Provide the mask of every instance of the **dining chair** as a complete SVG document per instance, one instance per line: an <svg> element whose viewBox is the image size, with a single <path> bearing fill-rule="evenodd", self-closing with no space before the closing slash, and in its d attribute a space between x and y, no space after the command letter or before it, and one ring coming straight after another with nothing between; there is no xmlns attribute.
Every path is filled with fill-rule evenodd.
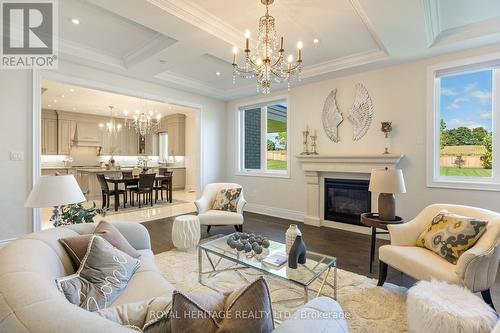
<svg viewBox="0 0 500 333"><path fill-rule="evenodd" d="M115 195L116 194L115 190L110 190L104 174L96 174L99 184L101 188L102 198L102 208L109 208L110 202L110 197ZM126 190L120 189L118 189L118 207L119 205L119 196L123 194L123 205L124 209L126 207L127 199L127 194Z"/></svg>
<svg viewBox="0 0 500 333"><path fill-rule="evenodd" d="M169 197L169 193L170 187L172 183L173 171L168 171L168 169L160 169L159 174L163 176L168 176L171 178L166 180L162 180L154 189L155 189L155 203L158 199L158 190L160 193L161 198L162 202L164 200L163 191L166 191L166 196L167 202L170 198Z"/></svg>
<svg viewBox="0 0 500 333"><path fill-rule="evenodd" d="M124 183L124 188L132 197L132 189L137 187L137 182L133 182L127 183L128 182ZM121 171L122 177L122 178L127 179L133 179L133 171Z"/></svg>
<svg viewBox="0 0 500 333"><path fill-rule="evenodd" d="M137 188L132 188L132 193L136 193L139 205L139 208L141 208L141 194L143 194L143 202L146 203L148 197L149 198L151 206L153 206L153 195L154 185L156 174L139 174L139 180ZM134 203L134 197L132 194L132 206Z"/></svg>

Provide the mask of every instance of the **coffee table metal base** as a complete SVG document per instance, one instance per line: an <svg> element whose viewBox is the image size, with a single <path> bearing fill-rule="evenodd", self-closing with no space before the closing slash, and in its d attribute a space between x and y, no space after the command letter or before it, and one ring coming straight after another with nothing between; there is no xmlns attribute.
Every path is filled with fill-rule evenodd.
<svg viewBox="0 0 500 333"><path fill-rule="evenodd" d="M203 285L217 292L222 291L204 282L203 278L204 276L213 277L221 273L227 272L229 271L237 273L242 279L248 283L251 282L239 271L248 269L250 270L255 268L221 257L217 257L215 261L210 257L209 252L199 247L198 248L198 282ZM309 291L315 292L317 298L321 295L326 284L333 289L335 301L337 298L337 268L335 264L327 269L322 275L321 284L318 290L315 290L309 287L313 282L321 277L321 274L315 279L311 281L309 285L304 285L291 280L281 279L297 286L303 289L303 297L296 298L277 301L273 301L274 304L280 304L291 301L302 300L305 305L309 300ZM210 264L211 270L203 271L203 253ZM231 261L233 265L225 268L217 269L223 259L227 261ZM328 281L328 277L333 268L334 280L333 285ZM274 278L280 279L279 277L265 272L261 272L263 275ZM212 253L213 257L217 255Z"/></svg>

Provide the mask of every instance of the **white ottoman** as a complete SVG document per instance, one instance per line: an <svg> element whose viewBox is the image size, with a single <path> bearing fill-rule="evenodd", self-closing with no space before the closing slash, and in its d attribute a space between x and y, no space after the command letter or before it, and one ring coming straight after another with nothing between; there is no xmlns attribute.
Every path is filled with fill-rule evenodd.
<svg viewBox="0 0 500 333"><path fill-rule="evenodd" d="M420 281L413 287L409 289L407 297L407 320L410 333L454 333L458 332L477 333L489 333L495 325L497 321L497 316L494 310L480 298L464 287L456 285L452 285L444 282L434 280L432 281Z"/></svg>
<svg viewBox="0 0 500 333"><path fill-rule="evenodd" d="M172 240L175 247L179 249L187 249L191 248L196 247L199 242L200 238L200 226L199 217L192 215L183 215L175 218L172 229Z"/></svg>

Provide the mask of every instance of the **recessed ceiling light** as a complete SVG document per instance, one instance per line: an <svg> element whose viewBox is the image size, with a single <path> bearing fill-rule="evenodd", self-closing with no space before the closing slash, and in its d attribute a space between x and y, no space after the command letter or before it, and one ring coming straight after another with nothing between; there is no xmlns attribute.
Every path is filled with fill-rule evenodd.
<svg viewBox="0 0 500 333"><path fill-rule="evenodd" d="M319 39L314 39L313 42L314 44L318 44L319 43Z"/></svg>
<svg viewBox="0 0 500 333"><path fill-rule="evenodd" d="M220 76L222 74L219 72L214 73L218 76Z"/></svg>
<svg viewBox="0 0 500 333"><path fill-rule="evenodd" d="M76 111L76 108L75 107L71 108L74 110L72 111Z"/></svg>
<svg viewBox="0 0 500 333"><path fill-rule="evenodd" d="M51 107L50 103L49 105L48 103L47 107Z"/></svg>
<svg viewBox="0 0 500 333"><path fill-rule="evenodd" d="M54 102L55 103L59 102L55 99Z"/></svg>
<svg viewBox="0 0 500 333"><path fill-rule="evenodd" d="M63 94L62 93L61 98L64 98L66 96Z"/></svg>
<svg viewBox="0 0 500 333"><path fill-rule="evenodd" d="M76 25L79 25L80 24L80 20L76 18L72 18L74 19L71 19L71 22Z"/></svg>
<svg viewBox="0 0 500 333"><path fill-rule="evenodd" d="M74 92L74 89L72 88L68 91L73 92Z"/></svg>
<svg viewBox="0 0 500 333"><path fill-rule="evenodd" d="M168 109L172 109L172 106L168 106Z"/></svg>
<svg viewBox="0 0 500 333"><path fill-rule="evenodd" d="M167 63L167 61L163 59L160 59L159 62L163 64Z"/></svg>

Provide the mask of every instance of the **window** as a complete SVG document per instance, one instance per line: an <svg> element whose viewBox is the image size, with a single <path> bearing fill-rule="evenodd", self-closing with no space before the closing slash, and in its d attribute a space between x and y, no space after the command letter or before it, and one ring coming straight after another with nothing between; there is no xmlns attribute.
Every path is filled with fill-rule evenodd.
<svg viewBox="0 0 500 333"><path fill-rule="evenodd" d="M239 136L240 140L239 161L239 174L275 176L288 176L289 161L288 146L288 125L287 102L284 100L239 108Z"/></svg>
<svg viewBox="0 0 500 333"><path fill-rule="evenodd" d="M435 67L431 69L431 107L429 149L428 186L474 189L500 190L500 163L496 154L496 137L495 132L496 120L499 115L498 106L496 100L500 93L499 87L500 77L500 62L489 61L481 63L465 63L459 66L447 67Z"/></svg>

